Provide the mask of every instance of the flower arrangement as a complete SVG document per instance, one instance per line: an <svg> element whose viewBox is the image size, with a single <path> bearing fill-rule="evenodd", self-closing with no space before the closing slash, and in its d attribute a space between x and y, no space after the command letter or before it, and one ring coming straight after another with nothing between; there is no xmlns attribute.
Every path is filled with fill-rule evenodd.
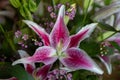
<svg viewBox="0 0 120 80"><path fill-rule="evenodd" d="M82 1L82 0L78 1L60 0L61 1L53 0L49 1L35 0L1 0L0 3L1 4L0 9L1 9L0 14L0 43L0 76L1 80L110 80L110 79L114 80L119 79L119 68L120 70L119 63L120 55L119 24L119 10L120 1L108 0L101 1L87 0Z"/></svg>

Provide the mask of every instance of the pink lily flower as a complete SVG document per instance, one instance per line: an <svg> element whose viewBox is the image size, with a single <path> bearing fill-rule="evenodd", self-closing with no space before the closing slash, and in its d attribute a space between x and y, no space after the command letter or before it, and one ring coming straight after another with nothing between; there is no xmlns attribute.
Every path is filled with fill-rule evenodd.
<svg viewBox="0 0 120 80"><path fill-rule="evenodd" d="M98 56L101 61L105 66L109 75L110 74L112 73L112 69L111 60L110 56Z"/></svg>
<svg viewBox="0 0 120 80"><path fill-rule="evenodd" d="M28 73L32 74L32 73L35 68L35 64L33 63L26 63L28 64L24 64L25 69ZM29 57L29 55L26 51L22 50L18 50L18 52L21 58Z"/></svg>
<svg viewBox="0 0 120 80"><path fill-rule="evenodd" d="M41 79L42 80L46 79L46 78L51 66L49 63L49 65L45 65L41 68L39 68L35 69L35 64L33 63L24 63L25 70L32 75L33 75L34 78L38 80ZM22 50L18 50L18 52L21 58L29 57L29 55L26 51Z"/></svg>
<svg viewBox="0 0 120 80"><path fill-rule="evenodd" d="M45 65L40 68L38 68L35 70L34 70L32 74L35 79L36 80L47 80L48 73L51 67L51 64L47 64L49 65Z"/></svg>
<svg viewBox="0 0 120 80"><path fill-rule="evenodd" d="M111 65L112 61L113 61L120 58L120 54L119 53L115 53L111 55L105 55L101 56L101 55L98 56L101 61L105 66L107 70L107 73L110 75L112 72L112 63Z"/></svg>
<svg viewBox="0 0 120 80"><path fill-rule="evenodd" d="M57 20L55 24L53 29L49 35L42 27L41 27L35 23L31 21L25 20L24 21L26 24L38 34L38 36L42 38L44 45L44 46L37 48L33 56L25 58L20 59L12 63L14 64L11 65L15 65L19 63L30 63L41 62L45 64L45 65L52 64L58 59L65 67L65 69L67 69L71 71L73 71L81 69L85 69L99 74L103 74L103 72L99 67L87 54L84 50L78 48L79 45L81 41L85 39L90 36L90 35L93 31L95 28L97 24L95 23L90 24L82 28L77 34L70 36L69 37L69 32L64 22L65 7L63 4L60 8Z"/></svg>

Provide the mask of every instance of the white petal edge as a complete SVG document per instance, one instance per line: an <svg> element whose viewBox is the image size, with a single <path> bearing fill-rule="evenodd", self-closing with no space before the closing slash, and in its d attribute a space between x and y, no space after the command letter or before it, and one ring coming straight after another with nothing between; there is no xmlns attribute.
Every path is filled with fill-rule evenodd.
<svg viewBox="0 0 120 80"><path fill-rule="evenodd" d="M99 56L98 56L101 61L102 61L105 66L107 70L109 75L112 73L112 66L109 62L108 64Z"/></svg>
<svg viewBox="0 0 120 80"><path fill-rule="evenodd" d="M35 26L37 29L43 31L44 32L46 32L41 26L38 25L39 25L29 20L23 20L24 23L26 23L29 27L32 28L32 26L31 25ZM30 24L31 24L31 25Z"/></svg>
<svg viewBox="0 0 120 80"><path fill-rule="evenodd" d="M22 50L18 50L18 52L21 58L29 57L29 55L26 51Z"/></svg>
<svg viewBox="0 0 120 80"><path fill-rule="evenodd" d="M93 23L89 24L83 27L77 34L81 33L83 31L88 30L87 35L81 40L85 40L84 39L89 37L96 27L98 23Z"/></svg>
<svg viewBox="0 0 120 80"><path fill-rule="evenodd" d="M64 17L65 13L65 6L63 4L60 8L59 12L58 17Z"/></svg>

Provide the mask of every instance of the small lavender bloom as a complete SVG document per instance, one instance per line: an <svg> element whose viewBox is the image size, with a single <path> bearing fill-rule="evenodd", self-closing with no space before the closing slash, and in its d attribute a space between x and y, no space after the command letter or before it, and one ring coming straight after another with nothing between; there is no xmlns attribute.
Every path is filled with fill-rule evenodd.
<svg viewBox="0 0 120 80"><path fill-rule="evenodd" d="M56 18L56 14L53 12L50 13L51 18Z"/></svg>
<svg viewBox="0 0 120 80"><path fill-rule="evenodd" d="M15 37L18 38L22 35L22 32L18 30L15 32Z"/></svg>
<svg viewBox="0 0 120 80"><path fill-rule="evenodd" d="M66 10L65 15L68 15L70 13L67 11Z"/></svg>
<svg viewBox="0 0 120 80"><path fill-rule="evenodd" d="M24 45L24 48L28 48L28 46L26 45Z"/></svg>
<svg viewBox="0 0 120 80"><path fill-rule="evenodd" d="M42 42L40 42L36 40L34 43L35 45L42 46Z"/></svg>
<svg viewBox="0 0 120 80"><path fill-rule="evenodd" d="M23 47L26 45L24 43L20 45Z"/></svg>
<svg viewBox="0 0 120 80"><path fill-rule="evenodd" d="M60 74L62 75L66 75L64 74L68 73L64 70L60 70Z"/></svg>
<svg viewBox="0 0 120 80"><path fill-rule="evenodd" d="M68 80L72 80L72 75L73 74L69 73L67 75Z"/></svg>
<svg viewBox="0 0 120 80"><path fill-rule="evenodd" d="M52 12L53 10L52 6L48 6L48 12Z"/></svg>
<svg viewBox="0 0 120 80"><path fill-rule="evenodd" d="M50 73L47 77L48 80L56 80L56 79L55 75L51 74Z"/></svg>
<svg viewBox="0 0 120 80"><path fill-rule="evenodd" d="M22 48L28 48L28 46L27 45L23 43L22 45L21 43Z"/></svg>
<svg viewBox="0 0 120 80"><path fill-rule="evenodd" d="M53 70L54 75L55 74L59 74L59 70L58 69L54 69L56 70Z"/></svg>
<svg viewBox="0 0 120 80"><path fill-rule="evenodd" d="M68 15L70 17L70 21L71 19L72 21L75 16L75 14L76 12L74 8L72 10Z"/></svg>
<svg viewBox="0 0 120 80"><path fill-rule="evenodd" d="M54 22L50 22L49 26L52 28L53 28L54 24Z"/></svg>
<svg viewBox="0 0 120 80"><path fill-rule="evenodd" d="M48 77L47 75L47 80L62 80L63 78L67 80L72 80L72 74L71 73L67 73L67 71L63 70L54 69L53 71L49 72Z"/></svg>
<svg viewBox="0 0 120 80"><path fill-rule="evenodd" d="M58 10L60 8L62 4L58 4L57 6Z"/></svg>
<svg viewBox="0 0 120 80"><path fill-rule="evenodd" d="M22 37L22 38L24 41L28 40L28 35L26 34L25 33Z"/></svg>

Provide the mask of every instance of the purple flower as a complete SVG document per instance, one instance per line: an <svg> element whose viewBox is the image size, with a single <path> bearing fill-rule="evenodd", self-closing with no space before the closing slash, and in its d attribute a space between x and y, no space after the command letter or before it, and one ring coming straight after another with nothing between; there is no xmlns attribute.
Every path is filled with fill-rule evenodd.
<svg viewBox="0 0 120 80"><path fill-rule="evenodd" d="M58 59L64 66L63 70L64 69L71 71L80 70L78 69L83 69L98 73L99 74L103 74L103 72L99 67L88 55L84 50L78 48L81 41L85 39L90 36L90 35L93 31L95 28L97 24L95 23L94 23L87 25L80 30L77 34L70 36L69 37L69 32L64 22L65 7L63 4L60 8L57 20L50 34L49 34L41 27L35 23L31 21L25 20L23 21L32 29L42 38L44 45L45 46L40 47L35 51L34 55L29 57L20 59L12 63L14 64L11 65L15 65L19 63L24 63L22 64L29 63L41 62L44 63L46 65L52 64Z"/></svg>
<svg viewBox="0 0 120 80"><path fill-rule="evenodd" d="M109 75L110 74L112 73L112 67L111 60L118 59L119 59L120 55L119 53L115 53L111 55L105 55L101 56L101 55L98 56L101 61L105 66Z"/></svg>
<svg viewBox="0 0 120 80"><path fill-rule="evenodd" d="M57 6L58 10L62 5L63 4L58 4Z"/></svg>
<svg viewBox="0 0 120 80"><path fill-rule="evenodd" d="M35 45L42 46L42 42L36 41L34 43Z"/></svg>
<svg viewBox="0 0 120 80"><path fill-rule="evenodd" d="M56 18L56 14L53 12L50 13L51 18Z"/></svg>
<svg viewBox="0 0 120 80"><path fill-rule="evenodd" d="M49 26L50 26L52 29L54 25L53 21L52 23L51 21Z"/></svg>
<svg viewBox="0 0 120 80"><path fill-rule="evenodd" d="M15 37L18 38L22 35L22 32L18 30L18 31L15 32Z"/></svg>
<svg viewBox="0 0 120 80"><path fill-rule="evenodd" d="M22 37L22 38L24 41L28 40L28 35L26 34L25 33Z"/></svg>
<svg viewBox="0 0 120 80"><path fill-rule="evenodd" d="M52 6L48 6L48 11L50 12L54 11L53 10Z"/></svg>

